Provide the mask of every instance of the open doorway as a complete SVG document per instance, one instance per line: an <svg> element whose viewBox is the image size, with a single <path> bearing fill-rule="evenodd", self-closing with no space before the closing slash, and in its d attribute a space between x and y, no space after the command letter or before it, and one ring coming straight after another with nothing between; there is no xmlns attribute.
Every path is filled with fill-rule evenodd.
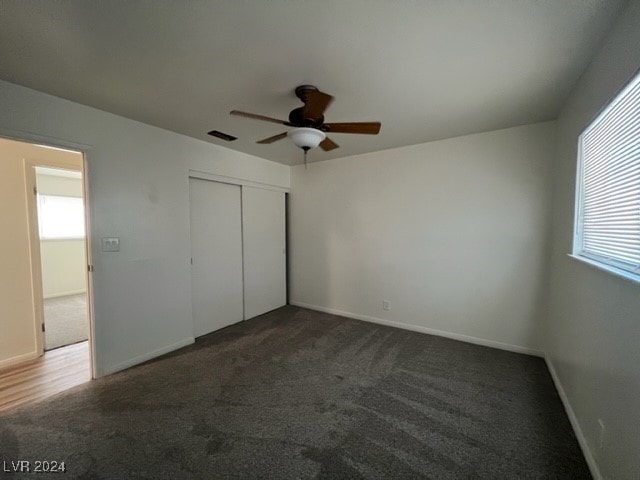
<svg viewBox="0 0 640 480"><path fill-rule="evenodd" d="M87 304L87 289L85 243L85 222L82 171L35 166L37 198L36 204L38 220L44 315L44 350L47 351L81 342L86 342L89 337L89 324Z"/></svg>
<svg viewBox="0 0 640 480"><path fill-rule="evenodd" d="M0 411L49 396L90 380L93 376L93 342L91 316L91 283L87 266L90 262L86 207L85 159L82 152L0 138L0 222L11 234L0 237L0 304L2 308L0 321Z"/></svg>

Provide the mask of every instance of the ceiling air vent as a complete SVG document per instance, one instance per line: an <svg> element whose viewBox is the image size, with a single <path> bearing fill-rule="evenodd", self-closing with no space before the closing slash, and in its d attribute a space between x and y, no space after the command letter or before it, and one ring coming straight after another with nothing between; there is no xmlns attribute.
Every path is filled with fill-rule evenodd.
<svg viewBox="0 0 640 480"><path fill-rule="evenodd" d="M237 137L215 130L213 130L207 133L210 135L219 138L226 141L233 141L237 139Z"/></svg>

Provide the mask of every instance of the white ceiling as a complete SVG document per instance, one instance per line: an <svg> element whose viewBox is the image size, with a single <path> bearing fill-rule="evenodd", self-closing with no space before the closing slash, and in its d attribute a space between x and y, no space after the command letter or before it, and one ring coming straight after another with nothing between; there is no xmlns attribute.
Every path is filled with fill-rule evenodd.
<svg viewBox="0 0 640 480"><path fill-rule="evenodd" d="M302 155L287 138L271 145L257 145L254 141L285 131L287 127L227 115L230 110L237 109L286 119L289 111L302 105L292 92L298 84L312 84L337 97L324 116L328 122L380 120L383 126L378 136L334 134L330 137L342 147L331 152L311 151L309 161L322 160L552 119L593 54L596 47L624 5L625 0L279 0L143 1L121 0L79 0L59 1L0 0L0 75L2 79L220 145L286 164L301 163ZM205 135L213 128L238 137L230 143Z"/></svg>

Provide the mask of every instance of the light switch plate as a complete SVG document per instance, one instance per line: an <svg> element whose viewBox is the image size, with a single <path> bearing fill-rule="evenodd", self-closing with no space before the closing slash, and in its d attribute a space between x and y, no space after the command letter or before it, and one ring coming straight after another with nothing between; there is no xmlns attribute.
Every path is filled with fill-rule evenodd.
<svg viewBox="0 0 640 480"><path fill-rule="evenodd" d="M106 237L101 239L102 251L105 252L116 252L120 251L119 244L119 237Z"/></svg>

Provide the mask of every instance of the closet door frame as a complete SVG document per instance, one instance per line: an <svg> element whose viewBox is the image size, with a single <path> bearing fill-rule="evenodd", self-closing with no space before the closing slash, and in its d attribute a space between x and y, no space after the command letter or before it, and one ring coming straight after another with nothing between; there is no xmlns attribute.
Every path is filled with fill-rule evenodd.
<svg viewBox="0 0 640 480"><path fill-rule="evenodd" d="M242 187L251 187L266 190L274 191L283 193L285 197L285 247L286 251L284 256L285 282L285 292L287 292L285 300L288 304L288 216L287 209L289 188L241 179L189 169L188 174L187 183L189 183L189 178L212 181L234 185L241 187L241 199L242 197ZM243 318L247 318L244 311L244 300L245 290L243 277ZM244 245L242 245L242 270L244 276ZM191 225L189 225L189 232L191 232ZM241 218L242 216L242 204L241 206Z"/></svg>
<svg viewBox="0 0 640 480"><path fill-rule="evenodd" d="M286 193L290 193L290 188L283 187L257 182L226 176L209 173L190 169L187 177L215 181L221 183L226 183L241 186L245 186Z"/></svg>

